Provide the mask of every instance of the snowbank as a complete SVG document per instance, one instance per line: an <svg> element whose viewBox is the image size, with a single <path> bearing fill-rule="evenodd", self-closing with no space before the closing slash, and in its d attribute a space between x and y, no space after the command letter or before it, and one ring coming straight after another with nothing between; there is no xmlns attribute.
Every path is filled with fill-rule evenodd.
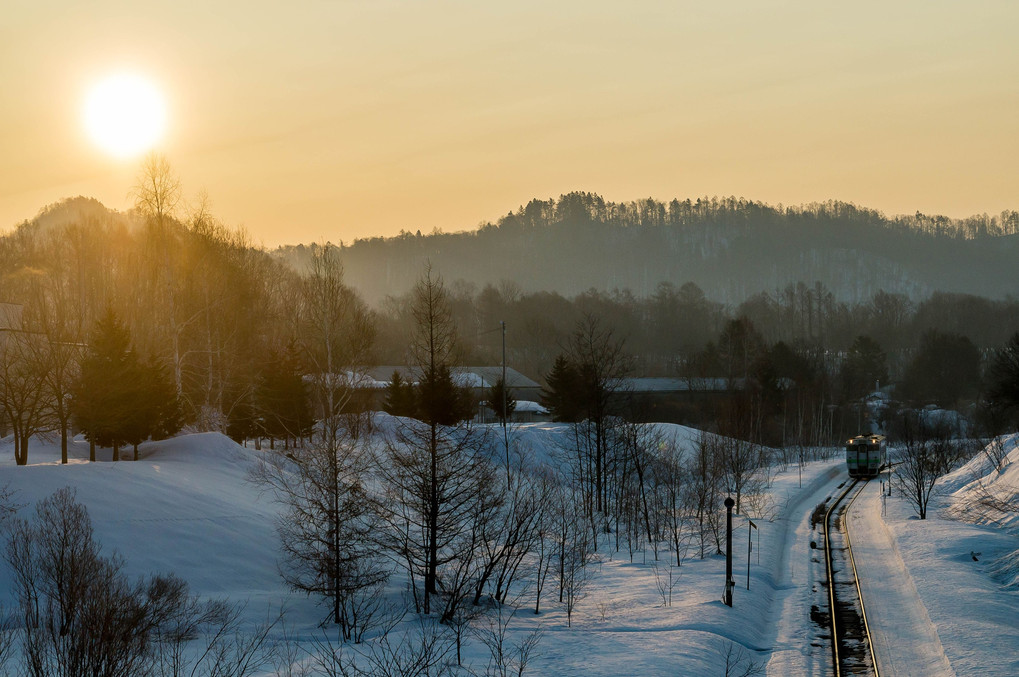
<svg viewBox="0 0 1019 677"><path fill-rule="evenodd" d="M533 615L533 593L523 590L511 629L511 642L540 626L545 633L527 674L550 675L717 675L726 652L742 652L744 665L764 666L768 675L826 674L828 653L809 614L816 587L811 510L846 479L842 460L837 458L775 473L767 496L755 502L753 548L748 562L748 517L735 516L735 593L733 609L721 604L725 559L710 550L703 560L693 543L680 567L669 566L651 550L612 552L606 537L570 626L550 584L539 616ZM88 443L75 439L70 450L72 464L61 466L57 443L32 441L28 467L15 467L10 439L0 441L0 484L15 490L15 500L26 506L64 486L71 486L88 509L104 552L119 551L133 576L172 571L187 580L198 593L248 604L251 623L264 620L267 604L285 602L297 637L314 637L323 614L315 600L288 592L277 572L276 506L247 475L261 453L243 448L221 435L206 432L142 445L139 461L87 463ZM1014 674L1019 665L1011 655L1019 635L1014 607L1017 595L1000 587L1019 585L1019 557L1014 538L999 527L1016 532L1015 487L1019 486L1019 452L1013 435L1007 462L999 473L984 455L943 480L942 514L957 514L980 526L942 518L918 522L900 497L887 500L887 537L895 544L876 551L901 553L898 572L908 566L916 585L915 615L927 615L956 674ZM572 428L562 424L538 423L511 426L511 444L533 464L562 464ZM688 454L695 450L699 431L663 424L661 430ZM9 573L0 566L0 604L11 605ZM487 651L475 642L464 654L476 666L485 664ZM492 426L492 457L502 458L502 428ZM381 414L376 421L378 434L392 431L398 420ZM662 598L661 585L670 572L674 582L671 599ZM406 582L395 576L390 591L396 600ZM973 505L986 506L988 495L998 502L996 510L973 511ZM895 634L891 643L910 641L905 635ZM871 513L886 506L876 498Z"/></svg>
<svg viewBox="0 0 1019 677"><path fill-rule="evenodd" d="M1019 435L1013 434L993 439L966 464L943 479L940 490L948 494L945 513L953 518L981 525L993 525L1010 534L1019 535ZM1005 587L1014 590L1019 590L1019 547L1002 553L982 553L989 559L988 572Z"/></svg>
<svg viewBox="0 0 1019 677"><path fill-rule="evenodd" d="M29 452L29 466L14 466L12 444L0 442L0 485L8 485L26 517L31 515L31 505L64 486L73 487L78 501L87 507L98 539L107 555L115 551L124 557L127 572L138 576L171 571L185 578L197 593L239 601L269 598L282 599L286 594L276 572L276 542L272 501L246 478L256 455L218 433L203 433L140 445L140 460L88 462L88 443L78 438L69 445L70 464L61 466L59 444L33 440ZM9 605L10 585L6 568L0 574L0 600ZM100 450L97 459L109 459L110 450ZM128 459L134 454L126 449Z"/></svg>

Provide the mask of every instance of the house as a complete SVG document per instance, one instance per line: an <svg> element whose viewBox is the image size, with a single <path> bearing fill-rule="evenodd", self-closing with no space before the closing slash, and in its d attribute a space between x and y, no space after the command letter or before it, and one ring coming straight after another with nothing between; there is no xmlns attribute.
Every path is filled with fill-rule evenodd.
<svg viewBox="0 0 1019 677"><path fill-rule="evenodd" d="M538 402L527 400L516 400L514 409L509 416L509 423L521 423L548 422L552 420L551 412ZM475 421L481 423L493 423L498 422L496 411L484 402L479 405L479 413Z"/></svg>
<svg viewBox="0 0 1019 677"><path fill-rule="evenodd" d="M471 388L480 399L484 399L484 392L497 383L502 376L502 367L457 367L452 370L452 378L457 385ZM388 386L394 372L399 374L402 380L409 383L417 383L422 370L418 367L400 366L379 366L362 371L363 375L372 382L380 384L384 388ZM516 399L527 399L536 400L540 397L541 385L511 368L506 368L506 379L508 388Z"/></svg>
<svg viewBox="0 0 1019 677"><path fill-rule="evenodd" d="M648 420L691 425L703 420L713 408L723 401L734 391L742 390L745 386L744 379L730 379L719 377L639 377L619 379L613 393L615 399L626 402Z"/></svg>
<svg viewBox="0 0 1019 677"><path fill-rule="evenodd" d="M528 420L549 420L542 417L544 409L538 404L541 394L541 385L510 367L505 369L507 385L510 395L519 402L529 402L520 413L520 417L533 417ZM452 380L459 386L469 388L478 402L484 401L488 390L502 378L503 369L500 365L492 367L459 367L452 370ZM362 371L364 382L376 391L378 410L385 398L385 390L389 385L394 373L398 373L405 383L417 383L421 372L420 368L404 366L380 366Z"/></svg>

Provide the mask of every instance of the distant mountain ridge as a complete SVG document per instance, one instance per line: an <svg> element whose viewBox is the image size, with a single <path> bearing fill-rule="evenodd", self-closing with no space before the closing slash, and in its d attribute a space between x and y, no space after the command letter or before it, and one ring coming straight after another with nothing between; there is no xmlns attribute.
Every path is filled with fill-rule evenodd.
<svg viewBox="0 0 1019 677"><path fill-rule="evenodd" d="M468 232L423 234L403 232L397 237L361 239L341 247L347 279L371 303L409 290L427 261L449 281L462 280L479 287L513 279L524 292L551 291L569 297L593 288L601 291L628 290L638 297L650 296L661 282L698 284L709 299L734 305L759 292L775 292L799 282L823 284L840 302L863 302L880 290L918 299L937 291L963 293L998 299L1019 293L1019 213L1010 210L993 217L983 215L961 220L919 214L894 218L847 203L831 202L785 208L736 198L610 203L593 193L571 193L554 200L535 200L493 223ZM300 245L279 248L275 253L297 268L303 267L313 248Z"/></svg>
<svg viewBox="0 0 1019 677"><path fill-rule="evenodd" d="M1006 211L996 216L980 215L964 219L919 214L889 218L876 211L837 201L794 207L774 206L733 197L661 202L650 199L613 204L592 193L568 193L556 199L534 200L498 220L471 231L427 234L404 232L397 236L360 239L342 245L341 254L347 280L371 305L411 289L427 261L450 283L461 280L479 288L511 279L522 292L556 292L568 298L593 288L600 291L627 290L638 297L650 297L661 282L697 284L709 300L735 305L760 292L774 293L800 282L812 287L819 282L841 303L864 303L880 290L919 300L939 291L1002 299L1019 294L1019 211ZM75 197L45 207L28 225L44 230L68 223L115 222L129 229L135 224L132 214L110 210L93 198ZM315 244L281 246L269 253L299 270L306 268Z"/></svg>

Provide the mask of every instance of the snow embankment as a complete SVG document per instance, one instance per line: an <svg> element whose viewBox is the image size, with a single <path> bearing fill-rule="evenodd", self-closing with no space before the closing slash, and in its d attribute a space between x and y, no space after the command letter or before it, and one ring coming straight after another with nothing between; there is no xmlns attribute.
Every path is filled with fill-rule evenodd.
<svg viewBox="0 0 1019 677"><path fill-rule="evenodd" d="M993 525L1013 535L1019 535L1019 433L999 437L991 441L965 465L944 478L940 489L948 495L947 514L954 518L978 524ZM988 572L1008 589L1019 590L1019 547L1006 552L994 555L988 567Z"/></svg>
<svg viewBox="0 0 1019 677"><path fill-rule="evenodd" d="M592 677L610 677L623 674L713 674L726 658L744 668L766 665L774 650L783 654L782 666L809 666L799 674L809 674L822 659L810 645L814 632L806 612L797 603L801 591L809 589L809 528L802 526L811 507L842 470L839 462L808 463L801 475L795 467L775 474L767 496L758 497L750 562L747 516L736 516L734 550L737 585L733 609L721 604L725 565L712 540L701 560L698 540L686 533L682 567L670 564L675 554L646 547L632 553L614 550L614 535L604 535L595 561L588 568L590 579L569 623L554 590L546 590L540 615L533 615L533 589L522 588L511 634L518 639L539 628L545 632L530 671L551 677L582 674ZM60 465L58 444L33 440L27 467L15 467L10 440L0 440L0 484L12 489L25 517L31 517L34 503L66 485L75 488L77 500L86 506L105 555L119 553L132 577L172 571L190 583L194 592L247 605L247 617L252 624L264 619L266 605L286 602L289 620L298 636L315 638L322 615L315 599L287 591L277 571L276 507L270 495L248 480L249 469L262 453L244 449L219 434L195 434L142 445L139 461L109 462L109 450L99 450L99 463L88 463L88 444L76 439L70 449L71 464ZM571 427L559 424L513 426L511 444L534 465L568 463ZM662 432L686 455L693 455L700 433L680 426L662 426ZM11 607L11 582L5 567L0 567L0 604ZM473 641L465 650L465 659L479 666L487 659L484 647ZM397 574L389 587L394 600L402 599L405 581ZM492 427L491 454L501 459L501 430ZM391 433L395 420L380 415L376 434ZM769 664L769 674L791 674L780 670ZM745 589L749 562L751 590Z"/></svg>
<svg viewBox="0 0 1019 677"><path fill-rule="evenodd" d="M173 572L185 579L196 593L243 602L265 599L278 601L286 594L276 570L277 553L273 506L269 496L261 496L259 487L246 480L255 455L219 433L203 433L142 444L138 461L109 462L110 450L99 450L97 463L88 463L88 443L78 439L70 443L68 465L61 465L59 445L33 439L29 452L29 466L15 467L10 440L0 441L0 486L8 486L24 517L31 517L35 503L63 487L73 487L78 501L87 507L95 532L106 556L116 552L124 558L126 572L136 576ZM0 567L0 603L10 604L10 583L6 567ZM132 449L122 450L122 458L132 459Z"/></svg>

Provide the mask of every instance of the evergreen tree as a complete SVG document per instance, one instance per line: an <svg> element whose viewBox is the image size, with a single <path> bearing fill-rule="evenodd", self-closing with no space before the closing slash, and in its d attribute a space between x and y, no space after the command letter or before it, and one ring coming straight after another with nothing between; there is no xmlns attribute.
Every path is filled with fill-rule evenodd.
<svg viewBox="0 0 1019 677"><path fill-rule="evenodd" d="M999 415L1006 417L1011 416L1013 425L1019 428L1019 332L1015 332L1002 348L997 351L988 369L987 377L988 385L987 396L991 409Z"/></svg>
<svg viewBox="0 0 1019 677"><path fill-rule="evenodd" d="M578 369L561 353L556 358L551 369L545 377L547 387L542 389L541 398L542 405L551 412L554 420L560 422L575 422L580 420L582 416L582 408L580 402L580 374Z"/></svg>
<svg viewBox="0 0 1019 677"><path fill-rule="evenodd" d="M112 309L108 309L96 325L89 344L88 353L83 361L80 378L74 393L73 415L78 425L90 443L90 460L95 461L95 445L113 447L113 461L119 460L120 445L136 439L140 425L138 421L144 409L144 398L140 397L139 383L141 372L136 356L131 349L131 339L129 331Z"/></svg>
<svg viewBox="0 0 1019 677"><path fill-rule="evenodd" d="M295 444L311 432L313 424L308 388L303 379L301 368L294 349L291 347L282 353L277 353L262 372L258 393L258 407L264 423L265 433L272 439L282 439L287 448L292 438Z"/></svg>
<svg viewBox="0 0 1019 677"><path fill-rule="evenodd" d="M152 422L149 432L150 437L154 440L166 439L176 434L183 427L184 415L182 404L177 395L173 374L164 361L152 356L144 366L145 381L147 388L147 398L152 417Z"/></svg>
<svg viewBox="0 0 1019 677"><path fill-rule="evenodd" d="M398 371L394 370L389 384L386 389L386 397L383 407L384 411L394 416L413 417L417 414L417 407L416 396L413 384L403 380Z"/></svg>
<svg viewBox="0 0 1019 677"><path fill-rule="evenodd" d="M136 405L126 426L126 441L133 445L134 460L138 460L138 445L146 439L166 439L179 431L183 423L183 410L177 394L175 381L170 371L164 363L152 356L145 363L136 366L136 373L132 379Z"/></svg>
<svg viewBox="0 0 1019 677"><path fill-rule="evenodd" d="M764 353L766 349L764 340L751 321L745 317L741 317L729 321L723 329L718 340L718 348L720 360L726 377L731 380L748 377L760 355Z"/></svg>
<svg viewBox="0 0 1019 677"><path fill-rule="evenodd" d="M420 418L429 425L454 426L471 418L474 413L474 401L469 389L455 384L449 366L442 363L433 369L427 369L421 378L418 388L418 410Z"/></svg>
<svg viewBox="0 0 1019 677"><path fill-rule="evenodd" d="M246 393L233 398L232 404L226 414L226 434L233 440L239 444L243 444L247 439L258 436L262 429L256 406L251 395Z"/></svg>
<svg viewBox="0 0 1019 677"><path fill-rule="evenodd" d="M904 395L918 403L932 401L941 406L953 406L961 399L975 396L979 385L980 369L980 353L974 344L965 336L930 330L922 335L917 352L907 368L902 385Z"/></svg>
<svg viewBox="0 0 1019 677"><path fill-rule="evenodd" d="M868 336L861 335L855 338L840 372L842 390L844 398L848 400L855 400L863 396L872 390L876 383L887 381L888 375L886 360L886 355L877 341Z"/></svg>
<svg viewBox="0 0 1019 677"><path fill-rule="evenodd" d="M264 431L257 400L259 393L258 385L259 377L256 368L249 363L246 373L236 375L228 382L224 396L224 416L226 420L226 434L238 444L243 444L246 439L256 438L256 448L260 448L260 439Z"/></svg>
<svg viewBox="0 0 1019 677"><path fill-rule="evenodd" d="M516 405L516 401L512 396L512 391L506 388L504 380L500 377L486 392L486 398L489 408L494 411L500 423L505 423L510 417L515 410Z"/></svg>

